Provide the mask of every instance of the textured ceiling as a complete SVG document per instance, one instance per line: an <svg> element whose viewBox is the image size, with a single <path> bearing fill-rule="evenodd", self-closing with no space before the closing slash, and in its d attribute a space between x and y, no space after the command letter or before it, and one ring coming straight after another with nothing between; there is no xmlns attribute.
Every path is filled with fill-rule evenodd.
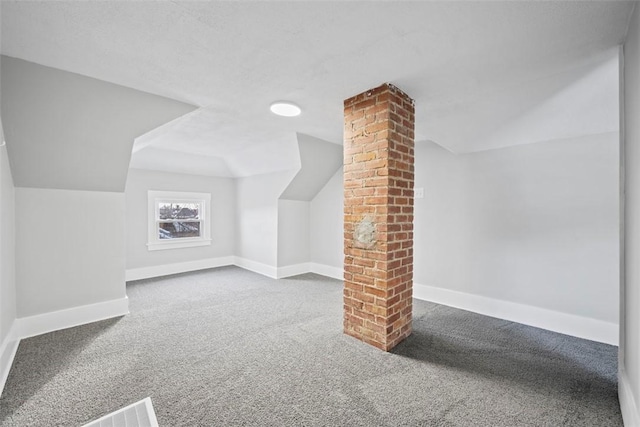
<svg viewBox="0 0 640 427"><path fill-rule="evenodd" d="M288 147L296 131L335 143L342 143L342 100L387 81L396 85L416 100L416 139L431 140L455 152L467 152L558 137L615 130L615 113L599 114L615 101L607 92L616 85L615 47L622 42L633 2L518 1L508 2L176 2L30 2L1 1L3 54L127 86L203 107L189 116L137 141L132 164L161 164L165 150L180 151L171 164L175 166L190 159L216 157L200 165L214 174L241 176L256 168L269 171L262 158L280 145ZM282 99L292 100L303 108L303 115L293 119L278 118L268 111L269 103ZM539 121L562 114L580 104L582 110L574 112L571 120L557 120L531 136ZM255 155L238 163L242 152Z"/></svg>

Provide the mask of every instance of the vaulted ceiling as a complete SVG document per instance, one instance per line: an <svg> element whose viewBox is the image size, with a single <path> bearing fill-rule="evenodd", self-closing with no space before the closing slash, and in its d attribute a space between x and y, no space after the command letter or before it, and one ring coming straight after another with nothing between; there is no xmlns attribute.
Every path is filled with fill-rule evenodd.
<svg viewBox="0 0 640 427"><path fill-rule="evenodd" d="M389 81L416 99L416 140L432 140L453 152L466 152L572 136L617 130L617 46L622 42L634 2L517 1L339 2L217 2L157 1L151 2L1 1L1 54L111 82L198 106L198 110L136 140L131 164L138 167L238 176L281 168L289 155L275 156L281 146L287 153L297 132L338 144L342 141L342 100ZM269 103L285 98L302 106L303 114L296 118L279 118L268 111Z"/></svg>

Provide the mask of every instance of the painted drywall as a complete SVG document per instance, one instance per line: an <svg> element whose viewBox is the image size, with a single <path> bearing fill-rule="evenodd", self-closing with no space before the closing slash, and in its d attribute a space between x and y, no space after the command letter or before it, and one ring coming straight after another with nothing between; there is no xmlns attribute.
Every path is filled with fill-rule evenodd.
<svg viewBox="0 0 640 427"><path fill-rule="evenodd" d="M618 131L618 46L605 51L583 56L566 69L537 78L522 84L508 85L493 91L487 91L476 97L460 99L447 106L448 114L434 120L443 110L430 108L422 113L431 118L434 127L427 129L426 139L432 140L456 153L466 153L516 145L522 145L547 140Z"/></svg>
<svg viewBox="0 0 640 427"><path fill-rule="evenodd" d="M618 320L619 235L618 218L619 214L618 133L608 133L593 136L551 141L477 153L457 157L433 144L418 144L416 148L416 188L424 188L425 198L415 200L415 255L414 278L416 283L532 306L616 324Z"/></svg>
<svg viewBox="0 0 640 427"><path fill-rule="evenodd" d="M148 146L138 152L134 152L131 159L130 168L157 171L159 170L171 173L193 175L224 177L234 177L225 161L221 157L206 156L178 151L163 149L159 149L154 146Z"/></svg>
<svg viewBox="0 0 640 427"><path fill-rule="evenodd" d="M7 153L5 145L0 150L0 348L7 338L16 316L15 262L15 233L14 220L15 216L14 203L14 188ZM0 122L0 139L2 136L2 126Z"/></svg>
<svg viewBox="0 0 640 427"><path fill-rule="evenodd" d="M3 389L17 348L17 341L15 336L16 306L15 267L15 192L5 143L2 122L0 118L0 394ZM0 101L2 97L0 84Z"/></svg>
<svg viewBox="0 0 640 427"><path fill-rule="evenodd" d="M16 270L17 316L21 318L87 305L122 299L125 295L125 197L124 193L25 188L15 188L15 210L21 214L16 217Z"/></svg>
<svg viewBox="0 0 640 427"><path fill-rule="evenodd" d="M231 256L235 254L236 204L236 185L234 179L163 172L135 169L130 169L125 191L126 199L126 270L133 269ZM148 215L147 194L149 190L197 192L211 194L211 234L212 242L209 246L151 251L147 249L147 233Z"/></svg>
<svg viewBox="0 0 640 427"><path fill-rule="evenodd" d="M138 169L161 170L168 172L227 177L239 177L270 173L291 169L295 165L299 166L299 157L297 139L294 130L300 123L296 121L280 121L266 110L258 115L275 119L267 129L254 125L258 116L247 117L246 111L223 111L218 103L197 109L136 139L130 166ZM238 126L243 129L239 133Z"/></svg>
<svg viewBox="0 0 640 427"><path fill-rule="evenodd" d="M455 155L433 143L423 142L416 144L416 187L424 190L424 198L415 198L414 245L414 283L514 304L521 304L595 320L614 327L618 321L618 180L618 133L608 133L599 135L525 145L462 155ZM342 177L337 173L311 203L311 262L342 269Z"/></svg>
<svg viewBox="0 0 640 427"><path fill-rule="evenodd" d="M624 156L624 188L626 196L624 200L624 241L623 270L621 290L621 326L619 368L619 394L622 412L626 425L631 426L640 425L640 266L640 256L640 124L638 120L640 116L640 8L636 5L631 20L624 48L624 66L622 92L624 113L622 121Z"/></svg>
<svg viewBox="0 0 640 427"><path fill-rule="evenodd" d="M464 156L457 156L431 142L416 144L415 189L422 189L425 198L414 200L414 282L446 288L454 288L466 283L468 265L464 264L468 261L467 249L463 246L467 231L466 218L474 213L466 206L467 201L464 186L467 177ZM481 293L484 287L481 283L472 293Z"/></svg>
<svg viewBox="0 0 640 427"><path fill-rule="evenodd" d="M15 274L15 261L14 192L14 187L5 143L2 122L0 118L0 357L3 357L3 345L8 336L16 315ZM0 360L0 370L6 365ZM2 89L0 84L0 100L2 97Z"/></svg>
<svg viewBox="0 0 640 427"><path fill-rule="evenodd" d="M261 264L273 269L277 268L278 244L278 199L297 171L297 169L288 171L242 178L237 178L237 238L236 255L251 262Z"/></svg>
<svg viewBox="0 0 640 427"><path fill-rule="evenodd" d="M480 1L274 2L216 1L142 2L134 1L3 1L3 51L35 62L70 70L83 70L87 75L208 106L219 120L206 123L213 155L218 145L252 144L258 146L271 139L260 137L260 129L293 128L336 143L342 139L341 100L390 80L417 100L416 131L420 141L445 136L454 151L477 148L483 132L509 122L510 115L530 106L520 89L553 95L547 82L523 89L533 82L560 79L584 57L621 42L633 1ZM557 128L592 129L610 115L593 115L593 122L575 121L561 113L602 105L597 102L579 105L569 104L555 119ZM274 117L267 109L270 102L284 98L300 103L304 114L294 119ZM540 132L540 122L519 130ZM527 131L510 140L513 145L529 135ZM587 90L597 91L603 82L598 82Z"/></svg>
<svg viewBox="0 0 640 427"><path fill-rule="evenodd" d="M290 200L311 201L320 190L342 165L343 161L343 150L342 146L312 137L298 132L297 136L301 166L300 170L282 194L281 198Z"/></svg>
<svg viewBox="0 0 640 427"><path fill-rule="evenodd" d="M193 110L194 106L72 73L9 57L3 56L1 64L2 99L0 104L14 182L17 187L51 188L79 190L114 191L124 191L125 183L134 139L152 129Z"/></svg>
<svg viewBox="0 0 640 427"><path fill-rule="evenodd" d="M310 235L309 231L310 217L310 203L305 201L289 200L278 200L278 256L277 263L278 267L282 267L308 263L310 262Z"/></svg>
<svg viewBox="0 0 640 427"><path fill-rule="evenodd" d="M343 169L339 168L310 203L310 258L313 263L336 268L342 270L344 261L343 248L344 237L343 230Z"/></svg>
<svg viewBox="0 0 640 427"><path fill-rule="evenodd" d="M234 177L247 177L257 175L264 175L282 172L292 169L299 169L301 166L296 134L292 131L280 131L272 132L254 137L259 143L240 149L231 152L224 157L229 169ZM243 127L247 127L246 120L243 120ZM234 137L238 138L238 133L234 133Z"/></svg>

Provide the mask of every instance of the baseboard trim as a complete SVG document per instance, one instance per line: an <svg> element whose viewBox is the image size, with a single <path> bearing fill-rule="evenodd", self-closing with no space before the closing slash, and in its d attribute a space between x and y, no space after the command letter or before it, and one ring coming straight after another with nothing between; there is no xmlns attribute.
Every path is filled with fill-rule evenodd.
<svg viewBox="0 0 640 427"><path fill-rule="evenodd" d="M178 263L165 264L154 266L129 269L126 270L126 281L138 280L157 277L212 268L234 265L235 261L235 256L229 256L225 257L211 258L206 259L190 261Z"/></svg>
<svg viewBox="0 0 640 427"><path fill-rule="evenodd" d="M618 381L618 393L621 411L624 425L629 427L640 426L640 413L636 404L632 389L630 385L627 373L625 369L621 367L619 370Z"/></svg>
<svg viewBox="0 0 640 427"><path fill-rule="evenodd" d="M287 266L279 267L277 269L277 279L285 278L311 272L309 263L301 263Z"/></svg>
<svg viewBox="0 0 640 427"><path fill-rule="evenodd" d="M309 262L310 272L332 278L339 280L344 280L344 272L343 268L339 268L323 264L315 263Z"/></svg>
<svg viewBox="0 0 640 427"><path fill-rule="evenodd" d="M261 274L274 279L278 279L278 268L265 264L240 257L235 257L235 262L233 263L237 266L256 273Z"/></svg>
<svg viewBox="0 0 640 427"><path fill-rule="evenodd" d="M552 331L617 346L619 339L619 329L617 324L526 305L430 286L413 283L413 294L415 298L466 310L489 316L516 322Z"/></svg>
<svg viewBox="0 0 640 427"><path fill-rule="evenodd" d="M92 304L26 317L16 319L16 337L22 339L59 330L129 314L128 304L128 296L123 298Z"/></svg>
<svg viewBox="0 0 640 427"><path fill-rule="evenodd" d="M16 335L16 323L14 320L7 335L0 346L0 394L3 392L9 373L19 345L19 340Z"/></svg>
<svg viewBox="0 0 640 427"><path fill-rule="evenodd" d="M128 305L128 297L108 301L37 315L15 319L7 335L0 346L0 395L4 389L20 340L42 334L72 327L129 314Z"/></svg>
<svg viewBox="0 0 640 427"><path fill-rule="evenodd" d="M139 280L212 268L233 265L276 279L289 277L310 272L341 280L343 279L343 269L313 262L296 264L280 267L275 267L262 263L244 258L235 256L223 257L176 263L130 269L126 270L126 281L130 281Z"/></svg>

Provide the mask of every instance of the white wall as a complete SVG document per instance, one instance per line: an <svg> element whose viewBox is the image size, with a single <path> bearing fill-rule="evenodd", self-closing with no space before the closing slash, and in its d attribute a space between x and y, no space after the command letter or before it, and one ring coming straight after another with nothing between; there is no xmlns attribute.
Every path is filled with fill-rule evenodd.
<svg viewBox="0 0 640 427"><path fill-rule="evenodd" d="M425 199L415 199L415 258L414 279L416 283L537 307L614 324L618 323L619 232L618 219L619 157L617 132L541 143L475 153L457 157L434 145L418 145L416 149L416 186L425 188Z"/></svg>
<svg viewBox="0 0 640 427"><path fill-rule="evenodd" d="M236 206L236 186L235 179L171 173L136 169L130 169L125 190L126 200L126 267L128 271L136 269L212 259L233 256L235 252ZM148 190L198 192L211 194L211 234L212 242L210 246L150 251L146 247L148 239L147 233L148 215L147 194Z"/></svg>
<svg viewBox="0 0 640 427"><path fill-rule="evenodd" d="M7 156L6 147L0 147L0 344L6 338L12 323L16 316L15 273L15 239L14 204L15 192ZM2 134L0 125L0 139Z"/></svg>
<svg viewBox="0 0 640 427"><path fill-rule="evenodd" d="M16 317L15 271L15 243L14 202L15 197L13 181L6 147L3 143L4 137L3 127L0 119L0 145L3 145L0 149L0 357L4 356L2 352L2 347L9 334L10 329ZM5 365L0 360L0 369Z"/></svg>
<svg viewBox="0 0 640 427"><path fill-rule="evenodd" d="M636 5L631 20L624 49L624 83L622 89L624 111L623 120L624 171L625 189L626 194L624 218L624 254L623 263L624 267L621 294L621 330L619 358L619 395L622 412L626 426L640 426L640 351L640 262L640 190L640 109L640 8Z"/></svg>
<svg viewBox="0 0 640 427"><path fill-rule="evenodd" d="M618 214L618 137L617 132L571 139L551 141L456 156L433 143L417 143L416 148L416 188L424 188L425 198L415 200L414 243L414 280L416 296L514 320L575 334L586 332L593 339L616 342L618 315L619 235ZM311 203L311 262L341 269L343 261L342 234L342 177L338 172Z"/></svg>
<svg viewBox="0 0 640 427"><path fill-rule="evenodd" d="M2 121L0 120L0 167L0 394L3 389L17 348L17 341L14 332L16 316L15 257L15 191L6 146L4 142L4 135Z"/></svg>
<svg viewBox="0 0 640 427"><path fill-rule="evenodd" d="M0 148L0 391L4 385L16 346L14 339L11 332L16 316L15 257L15 225L14 218L15 192L5 146ZM0 125L0 138L2 137L1 124Z"/></svg>
<svg viewBox="0 0 640 427"><path fill-rule="evenodd" d="M464 156L457 156L433 143L417 143L415 150L415 178L414 188L424 188L424 199L414 199L414 283L454 289L466 283L468 266L463 264L469 260L468 251L465 245L465 238L468 231L467 216L473 212L467 206L468 201L464 190L464 186L468 176ZM481 293L484 287L480 286L471 293Z"/></svg>
<svg viewBox="0 0 640 427"><path fill-rule="evenodd" d="M125 298L125 245L123 229L125 222L125 198L123 193L99 192L22 188L16 188L15 194L16 218L16 266L17 316L21 318Z"/></svg>
<svg viewBox="0 0 640 427"><path fill-rule="evenodd" d="M279 200L278 205L278 255L277 264L279 268L283 267L309 263L310 261L310 243L309 239L310 209L310 203L306 201L286 200Z"/></svg>
<svg viewBox="0 0 640 427"><path fill-rule="evenodd" d="M278 261L278 199L297 171L292 170L237 179L237 237L236 255L246 262L242 265L275 277Z"/></svg>
<svg viewBox="0 0 640 427"><path fill-rule="evenodd" d="M312 263L336 269L343 270L344 259L343 206L343 170L341 167L326 184L311 202L310 207L310 258Z"/></svg>

